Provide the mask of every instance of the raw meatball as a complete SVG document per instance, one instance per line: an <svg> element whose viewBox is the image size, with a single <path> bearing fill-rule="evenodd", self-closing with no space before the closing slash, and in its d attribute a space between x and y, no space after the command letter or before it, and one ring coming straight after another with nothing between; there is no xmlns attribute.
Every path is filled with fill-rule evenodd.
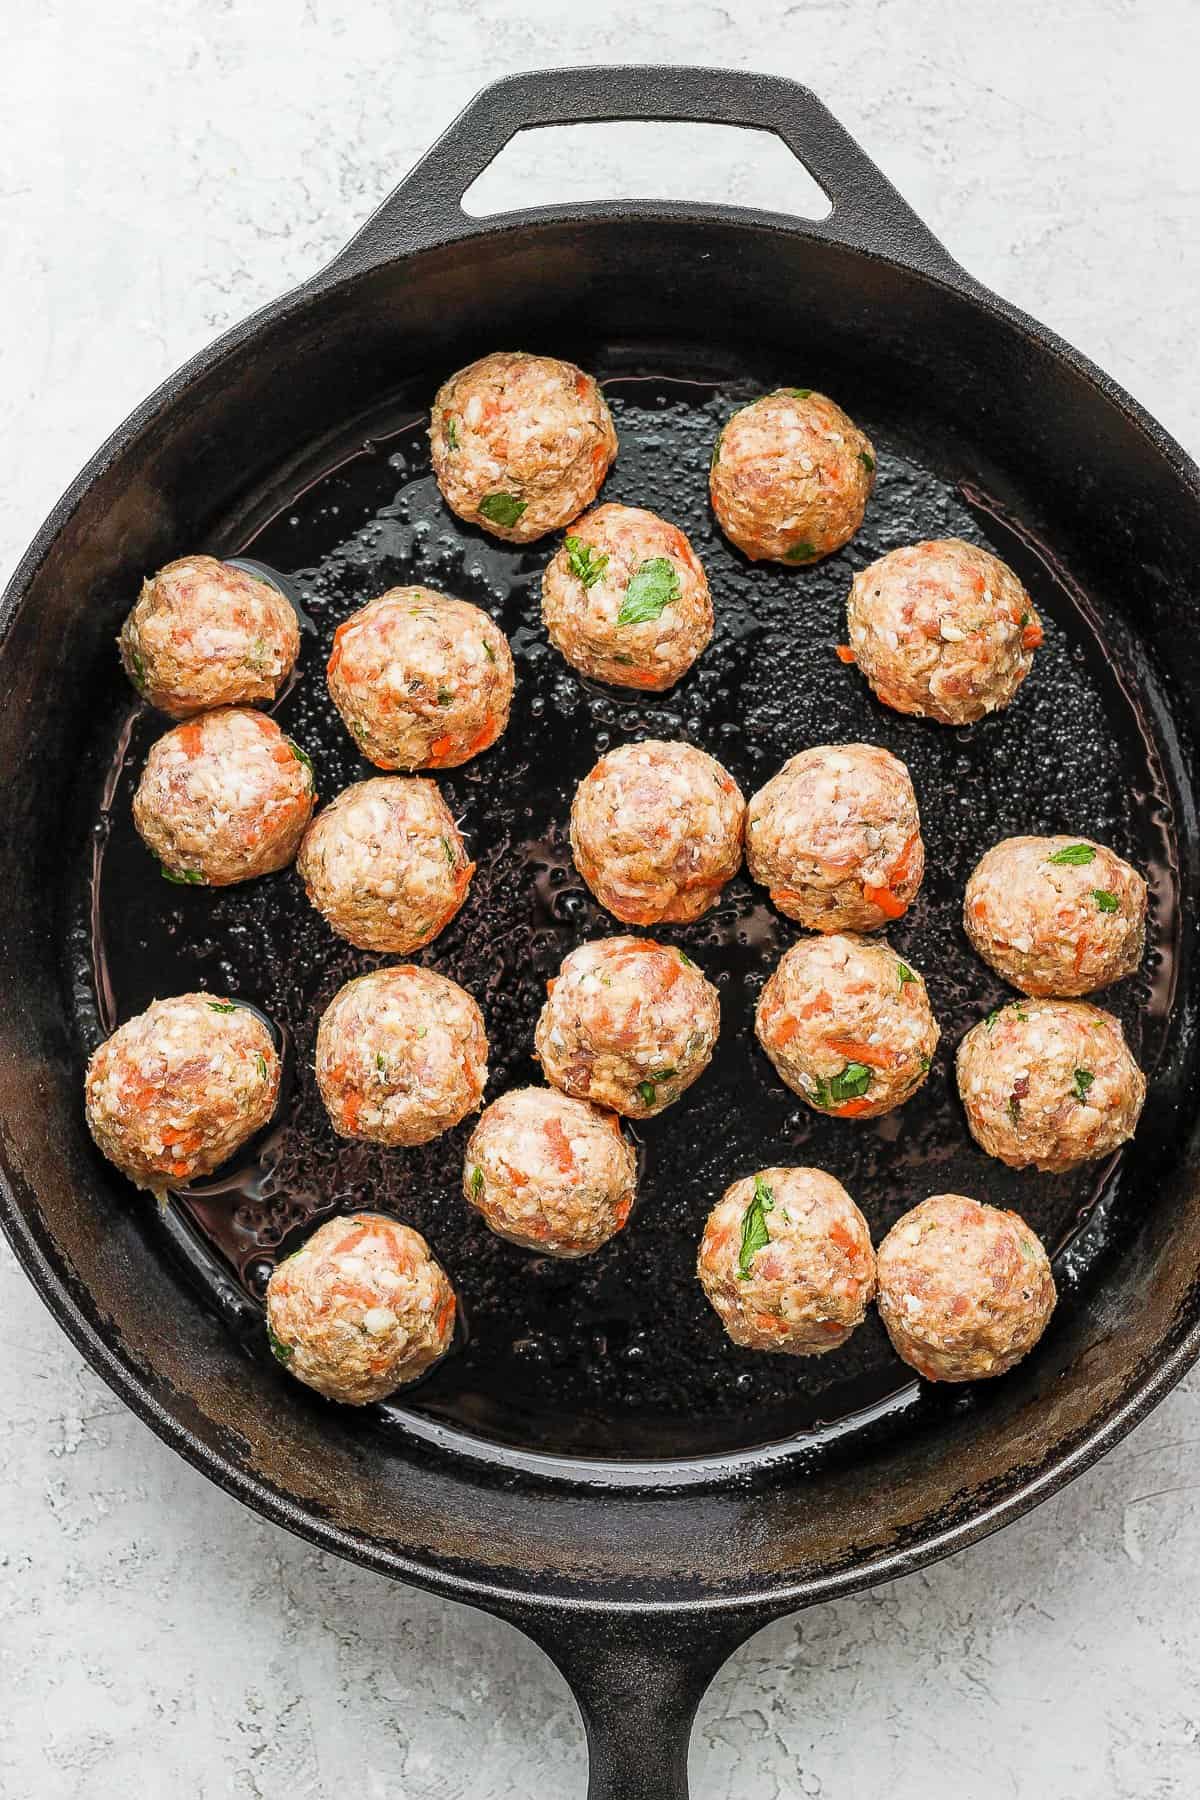
<svg viewBox="0 0 1200 1800"><path fill-rule="evenodd" d="M266 1292L267 1329L272 1351L292 1376L329 1398L350 1405L366 1405L419 1378L450 1349L455 1330L456 1300L452 1285L420 1234L398 1221L373 1212L326 1221L299 1249L276 1267Z"/></svg>
<svg viewBox="0 0 1200 1800"><path fill-rule="evenodd" d="M793 757L749 802L746 823L746 857L751 878L767 886L777 908L806 927L821 932L874 930L903 915L920 887L924 869L924 850L916 799L907 767L887 751L871 744L812 747Z"/></svg>
<svg viewBox="0 0 1200 1800"><path fill-rule="evenodd" d="M475 605L420 587L394 588L368 603L338 627L327 667L328 690L364 757L383 769L458 767L494 743L507 725L514 685L513 661L506 637L488 615Z"/></svg>
<svg viewBox="0 0 1200 1800"><path fill-rule="evenodd" d="M338 934L359 948L400 955L410 954L433 940L462 908L476 865L469 859L458 827L434 781L408 777L377 777L351 785L320 813L304 837L296 863L310 901Z"/></svg>
<svg viewBox="0 0 1200 1800"><path fill-rule="evenodd" d="M710 643L714 613L704 570L684 533L648 510L607 503L580 519L548 564L542 582L542 615L551 641L568 662L588 676L608 683L661 691L676 683Z"/></svg>
<svg viewBox="0 0 1200 1800"><path fill-rule="evenodd" d="M595 380L569 362L515 351L489 354L452 376L440 389L433 404L430 434L434 472L444 500L458 516L508 541L525 544L569 523L594 500L618 451L611 414Z"/></svg>
<svg viewBox="0 0 1200 1800"><path fill-rule="evenodd" d="M1022 836L1004 839L985 854L967 881L964 902L964 925L975 951L1013 986L1036 996L1078 996L1108 985L1137 970L1144 949L1147 890L1143 877L1114 852L1093 841L1059 837Z"/></svg>
<svg viewBox="0 0 1200 1800"><path fill-rule="evenodd" d="M862 1320L875 1289L875 1261L867 1223L847 1192L833 1177L817 1169L772 1167L731 1184L709 1216L699 1250L697 1270L704 1291L734 1342L744 1348L800 1355L821 1355L842 1346Z"/></svg>
<svg viewBox="0 0 1200 1800"><path fill-rule="evenodd" d="M395 1146L413 1146L433 1140L479 1108L487 1078L488 1046L483 1019L475 1000L451 979L408 963L358 977L341 988L321 1018L316 1041L316 1073L319 1090L333 1126L340 1136Z"/></svg>
<svg viewBox="0 0 1200 1800"><path fill-rule="evenodd" d="M279 870L291 862L310 819L316 798L311 760L268 716L253 710L232 709L209 712L171 729L152 746L133 801L134 824L168 878L182 884L219 886L232 884Z"/></svg>
<svg viewBox="0 0 1200 1800"><path fill-rule="evenodd" d="M745 802L737 784L716 760L688 744L649 740L619 747L603 756L577 789L571 810L570 839L576 865L600 903L623 922L645 925L666 921L686 923L696 920L718 901L722 888L740 868Z"/></svg>
<svg viewBox="0 0 1200 1800"><path fill-rule="evenodd" d="M1033 652L1043 641L1043 629L1029 596L1013 571L991 553L956 538L897 548L860 572L854 579L847 606L849 645L842 659L857 662L880 701L899 711L958 726L1008 705L1032 666Z"/></svg>
<svg viewBox="0 0 1200 1800"><path fill-rule="evenodd" d="M558 1257L579 1257L595 1251L625 1226L636 1194L636 1159L615 1115L552 1089L525 1088L507 1093L487 1107L474 1130L466 1152L463 1181L464 1194L494 1232L511 1242Z"/></svg>
<svg viewBox="0 0 1200 1800"><path fill-rule="evenodd" d="M843 1117L876 1117L909 1100L925 1080L941 1033L931 1011L923 979L885 943L852 936L830 935L801 941L788 949L763 989L756 1015L757 1037L783 1081L815 1109Z"/></svg>
<svg viewBox="0 0 1200 1800"><path fill-rule="evenodd" d="M962 1382L1005 1374L1033 1348L1046 1328L1057 1300L1051 1265L1038 1238L1019 1216L953 1193L930 1197L901 1218L880 1245L877 1262L879 1311L897 1354L928 1380Z"/></svg>
<svg viewBox="0 0 1200 1800"><path fill-rule="evenodd" d="M213 708L274 699L299 654L299 627L293 607L268 581L207 556L198 554L173 561L143 583L139 599L126 619L117 643L127 675L150 705L178 718Z"/></svg>
<svg viewBox="0 0 1200 1800"><path fill-rule="evenodd" d="M622 936L582 944L565 958L537 1023L535 1049L547 1079L565 1092L635 1118L651 1118L677 1099L708 1066L718 1037L720 1012L717 992L685 952L644 939Z"/></svg>
<svg viewBox="0 0 1200 1800"><path fill-rule="evenodd" d="M87 1125L102 1153L136 1184L158 1193L214 1171L270 1119L276 1106L280 1079L279 1057L270 1031L256 1012L220 995L192 993L153 1002L146 1011L121 1026L91 1057L84 1084Z"/></svg>
<svg viewBox="0 0 1200 1800"><path fill-rule="evenodd" d="M795 565L813 562L843 547L859 529L874 482L875 460L871 441L832 400L806 388L783 388L762 397L733 415L722 429L714 449L709 482L713 507L723 531L751 560L773 560Z"/></svg>
<svg viewBox="0 0 1200 1800"><path fill-rule="evenodd" d="M1047 1172L1061 1172L1109 1154L1134 1134L1145 1096L1146 1080L1129 1052L1117 1019L1088 1003L1033 998L1009 1004L972 1028L960 1043L957 1058L958 1083L970 1130L982 1149L1014 1168L1034 1167Z"/></svg>

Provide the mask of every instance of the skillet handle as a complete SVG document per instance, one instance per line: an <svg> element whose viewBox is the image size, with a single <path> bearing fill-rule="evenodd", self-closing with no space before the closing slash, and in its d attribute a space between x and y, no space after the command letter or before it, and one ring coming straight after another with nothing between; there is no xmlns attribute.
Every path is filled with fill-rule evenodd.
<svg viewBox="0 0 1200 1800"><path fill-rule="evenodd" d="M797 222L806 233L892 258L958 284L969 279L867 155L810 89L786 78L742 71L672 66L601 66L527 72L507 77L482 90L322 273L339 279L420 249L494 228L495 220L475 220L462 210L461 197L516 133L529 127L637 120L718 123L773 132L788 146L829 197L833 208L826 220ZM507 221L531 222L563 212L562 208L541 208L500 216ZM636 211L640 203L609 202L601 211ZM671 210L670 203L641 203L655 210Z"/></svg>
<svg viewBox="0 0 1200 1800"><path fill-rule="evenodd" d="M765 1620L757 1616L716 1624L683 1616L642 1617L594 1613L557 1615L532 1619L525 1613L514 1621L546 1652L569 1683L583 1718L589 1754L588 1800L689 1800L688 1753L694 1718L701 1699L721 1665Z"/></svg>

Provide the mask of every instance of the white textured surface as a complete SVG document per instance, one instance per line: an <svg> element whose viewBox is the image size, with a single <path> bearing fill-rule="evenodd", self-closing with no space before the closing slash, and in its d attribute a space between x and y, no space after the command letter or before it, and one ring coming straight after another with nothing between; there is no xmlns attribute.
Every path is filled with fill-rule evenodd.
<svg viewBox="0 0 1200 1800"><path fill-rule="evenodd" d="M1200 447L1200 388L1194 341L1200 262L1200 138L1195 95L1200 19L1194 0L792 0L567 7L549 0L121 0L6 3L3 22L0 279L0 566L8 568L65 481L123 413L192 349L321 262L477 86L508 69L575 61L702 61L786 72L813 83L968 268L1074 340L1127 384L1193 451ZM0 1256L0 1793L14 1800L132 1796L566 1800L583 1789L582 1735L562 1681L506 1626L332 1562L240 1509L167 1452L80 1363L3 1251ZM727 1667L704 1704L692 1752L701 1800L888 1793L891 1800L1171 1800L1200 1792L1199 1380L1193 1379L1099 1469L1006 1534L920 1577L766 1630ZM751 177L706 144L692 156L640 134L641 172L608 149L600 173L612 188L745 196ZM601 187L568 146L546 158L562 196ZM767 190L786 206L789 186L776 159ZM529 198L528 156L509 181Z"/></svg>

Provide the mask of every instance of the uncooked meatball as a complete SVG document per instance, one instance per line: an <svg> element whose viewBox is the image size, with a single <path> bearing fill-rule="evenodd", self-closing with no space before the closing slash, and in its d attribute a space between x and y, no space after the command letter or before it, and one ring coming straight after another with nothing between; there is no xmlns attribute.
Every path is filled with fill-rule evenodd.
<svg viewBox="0 0 1200 1800"><path fill-rule="evenodd" d="M542 582L542 614L551 641L568 662L589 677L608 683L662 692L676 683L709 644L713 629L713 608L704 570L684 533L648 510L607 503L580 519L548 564Z"/></svg>
<svg viewBox="0 0 1200 1800"><path fill-rule="evenodd" d="M147 702L177 719L212 708L273 699L297 660L300 640L296 614L286 598L264 579L208 556L196 555L172 561L143 583L139 599L125 620L117 643L127 675Z"/></svg>
<svg viewBox="0 0 1200 1800"><path fill-rule="evenodd" d="M765 985L756 1012L756 1031L761 1044L783 1081L815 1109L843 1118L880 1116L908 1100L925 1081L940 1036L922 977L884 942L835 934L802 940L787 951Z"/></svg>
<svg viewBox="0 0 1200 1800"><path fill-rule="evenodd" d="M254 710L232 709L205 713L171 729L152 746L133 801L134 824L169 879L182 884L224 886L282 869L292 861L311 816L316 797L311 760L270 718Z"/></svg>
<svg viewBox="0 0 1200 1800"><path fill-rule="evenodd" d="M395 1146L417 1146L440 1136L480 1106L487 1079L488 1044L482 1015L474 999L452 980L414 964L386 968L354 979L341 988L321 1018L316 1040L316 1073L319 1090L333 1126L340 1136Z"/></svg>
<svg viewBox="0 0 1200 1800"><path fill-rule="evenodd" d="M567 361L519 352L493 352L456 373L439 390L432 409L430 435L434 472L443 497L457 515L503 539L525 544L569 523L594 500L617 453L617 439L609 409L595 380Z"/></svg>
<svg viewBox="0 0 1200 1800"><path fill-rule="evenodd" d="M879 1310L897 1355L927 1379L951 1382L971 1381L1007 1373L1033 1348L1044 1332L1056 1304L1056 1289L1049 1260L1038 1238L1019 1216L953 1193L930 1197L901 1218L880 1245L877 1261Z"/></svg>
<svg viewBox="0 0 1200 1800"><path fill-rule="evenodd" d="M1096 842L1063 836L1024 836L1004 839L985 854L969 877L964 898L964 925L975 951L1012 985L1033 996L1079 996L1110 984L1137 970L1144 949L1147 890L1143 877L1116 853Z"/></svg>
<svg viewBox="0 0 1200 1800"><path fill-rule="evenodd" d="M710 909L741 865L745 802L735 781L713 757L687 744L649 740L623 746L604 754L576 790L570 817L570 841L576 865L599 902L623 922L645 925L662 921L691 923Z"/></svg>
<svg viewBox="0 0 1200 1800"><path fill-rule="evenodd" d="M486 613L472 604L419 586L391 589L356 612L338 627L327 667L329 692L364 757L383 769L447 768L461 765L493 744L507 725L514 686L513 662L506 636Z"/></svg>
<svg viewBox="0 0 1200 1800"><path fill-rule="evenodd" d="M120 1027L92 1054L84 1083L87 1125L103 1154L139 1186L159 1193L214 1171L271 1118L278 1098L281 1065L271 1032L255 1011L219 994L192 993L152 1002L148 1009Z"/></svg>
<svg viewBox="0 0 1200 1800"><path fill-rule="evenodd" d="M295 1252L278 1265L271 1276L266 1296L267 1330L273 1353L290 1374L328 1398L348 1405L367 1405L418 1379L450 1349L455 1330L456 1298L450 1282L418 1231L378 1213L361 1213L327 1221Z"/></svg>
<svg viewBox="0 0 1200 1800"><path fill-rule="evenodd" d="M371 778L347 788L315 818L301 845L296 865L309 899L336 932L358 948L407 956L432 941L458 912L465 900L476 865L468 859L461 833L434 781L399 776Z"/></svg>
<svg viewBox="0 0 1200 1800"><path fill-rule="evenodd" d="M969 723L1009 704L1031 668L1035 649L1043 642L1043 628L1027 592L1011 569L989 552L957 538L931 541L895 549L855 576L847 605L849 646L839 654L857 663L880 701L898 711L954 725Z"/></svg>
<svg viewBox="0 0 1200 1800"><path fill-rule="evenodd" d="M772 1167L733 1183L710 1213L700 1246L697 1270L703 1289L733 1341L743 1348L800 1355L822 1355L843 1345L863 1318L875 1289L875 1262L867 1223L846 1190L833 1177L817 1169Z"/></svg>
<svg viewBox="0 0 1200 1800"><path fill-rule="evenodd" d="M650 1118L675 1101L708 1066L719 1034L720 1012L717 991L683 951L645 939L621 936L582 944L565 958L538 1020L535 1037L536 1052L548 1080L563 1091L635 1118Z"/></svg>
<svg viewBox="0 0 1200 1800"><path fill-rule="evenodd" d="M1010 1166L1058 1173L1111 1153L1134 1134L1145 1097L1146 1081L1127 1047L1118 1020L1096 1007L1081 1001L1032 999L1008 1004L969 1030L957 1053L957 1082L971 1132L981 1148Z"/></svg>
<svg viewBox="0 0 1200 1800"><path fill-rule="evenodd" d="M874 482L875 460L872 442L832 400L807 388L782 388L759 399L733 415L724 426L714 448L710 477L712 504L723 531L751 560L776 560L792 565L811 563L843 547L859 529Z"/></svg>
<svg viewBox="0 0 1200 1800"><path fill-rule="evenodd" d="M749 801L746 822L746 859L751 878L767 886L773 903L788 916L815 931L872 931L903 915L919 889L924 871L924 849L915 794L906 766L886 750L870 745L815 746L796 755Z"/></svg>
<svg viewBox="0 0 1200 1800"><path fill-rule="evenodd" d="M636 1159L615 1115L553 1089L524 1088L504 1094L486 1109L474 1130L467 1148L463 1179L464 1194L494 1233L518 1245L558 1257L571 1258L593 1253L625 1226L636 1194Z"/></svg>

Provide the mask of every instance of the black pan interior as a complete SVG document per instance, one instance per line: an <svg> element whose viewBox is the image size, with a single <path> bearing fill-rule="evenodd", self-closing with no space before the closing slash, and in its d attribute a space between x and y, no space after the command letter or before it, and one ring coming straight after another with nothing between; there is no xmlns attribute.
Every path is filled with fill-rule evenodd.
<svg viewBox="0 0 1200 1800"><path fill-rule="evenodd" d="M572 866L565 828L573 787L605 747L645 736L689 739L722 759L749 795L793 752L811 743L864 740L887 745L911 767L930 853L922 895L890 939L926 977L943 1036L930 1082L905 1109L868 1124L817 1118L781 1087L753 1041L752 1007L765 976L796 933L743 874L699 925L655 933L685 944L722 990L723 1034L712 1070L677 1106L643 1127L642 1197L626 1232L578 1264L532 1256L490 1236L458 1192L466 1126L420 1151L382 1151L337 1140L322 1110L310 1067L316 1022L342 981L382 962L341 944L307 906L295 872L215 893L167 885L131 827L130 798L147 748L164 723L115 697L96 727L83 806L97 826L73 862L65 976L79 1063L99 1035L159 995L207 985L253 1000L284 1030L289 1077L278 1121L234 1170L174 1199L164 1217L130 1190L128 1204L186 1267L197 1294L296 1406L328 1411L269 1364L259 1303L273 1260L331 1210L382 1205L423 1229L456 1282L468 1325L450 1359L419 1387L353 1422L382 1445L419 1435L503 1460L596 1459L628 1465L696 1458L678 1479L734 1468L771 1446L811 1469L829 1457L843 1462L987 1396L923 1392L892 1355L874 1314L844 1350L817 1361L750 1355L729 1344L694 1281L695 1247L706 1211L729 1180L765 1163L811 1163L836 1173L864 1208L877 1240L901 1212L933 1191L961 1191L1021 1210L1054 1250L1064 1315L1088 1305L1098 1273L1120 1251L1167 1150L1166 1099L1153 1088L1177 994L1180 913L1179 796L1191 797L1158 674L1106 597L1074 578L1029 525L980 485L974 468L880 392L848 395L818 345L775 354L588 339L555 343L604 380L622 445L603 497L653 507L687 530L712 582L718 629L710 651L670 695L646 698L584 682L547 645L538 614L538 577L553 544L513 550L462 526L441 504L429 469L424 412L445 367L429 367L303 465L266 479L208 534L204 548L253 558L281 576L309 620L298 679L276 707L281 724L312 754L323 799L369 773L329 703L322 672L335 625L384 587L422 580L487 606L512 639L520 684L509 732L492 752L441 780L480 865L464 912L420 960L462 981L483 1004L492 1045L489 1095L539 1078L530 1043L546 980L574 943L621 928L594 904ZM970 1023L1007 996L966 944L959 915L963 882L978 856L999 837L1022 831L1073 832L1106 840L1151 878L1152 921L1142 973L1100 998L1119 1015L1153 1085L1139 1140L1122 1155L1064 1178L1009 1171L971 1145L953 1087L953 1048ZM968 729L951 730L894 715L835 656L851 574L896 544L953 533L987 545L1018 569L1046 622L1046 643L1011 709ZM799 382L832 391L852 406L877 445L878 481L863 531L845 551L811 571L750 566L718 533L707 505L707 461L720 420L763 387Z"/></svg>

